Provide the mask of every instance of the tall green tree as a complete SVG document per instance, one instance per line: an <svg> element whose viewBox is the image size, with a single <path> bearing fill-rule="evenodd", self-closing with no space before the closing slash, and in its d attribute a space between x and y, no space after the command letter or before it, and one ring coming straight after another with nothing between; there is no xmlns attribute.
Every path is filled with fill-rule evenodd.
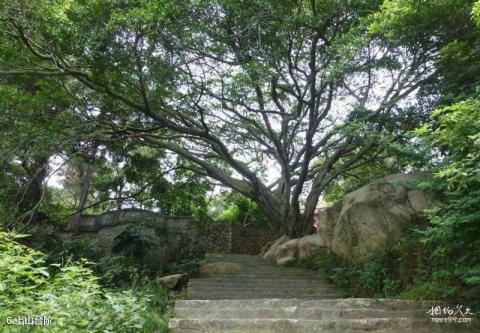
<svg viewBox="0 0 480 333"><path fill-rule="evenodd" d="M0 45L7 50L0 60L0 74L12 77L25 76L54 78L67 81L66 89L87 98L92 109L96 110L98 125L110 139L127 140L171 152L189 161L188 169L218 181L256 202L262 211L285 233L298 236L310 232L318 198L329 184L341 174L354 169L364 161L365 154L383 148L381 142L392 130L386 125L391 117L402 117L403 109L412 105L418 88L435 77L436 72L432 62L437 53L421 44L402 45L392 43L367 30L373 14L379 10L380 1L294 0L248 2L228 0L194 1L66 1L43 0L32 2L2 0ZM265 172L274 167L278 173L277 179L268 184Z"/></svg>

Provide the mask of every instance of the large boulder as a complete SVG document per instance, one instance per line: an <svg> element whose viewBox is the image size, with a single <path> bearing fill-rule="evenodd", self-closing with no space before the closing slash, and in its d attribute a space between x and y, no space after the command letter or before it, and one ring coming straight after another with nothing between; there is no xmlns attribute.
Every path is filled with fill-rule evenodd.
<svg viewBox="0 0 480 333"><path fill-rule="evenodd" d="M293 239L286 242L279 246L275 252L273 261L278 265L287 265L293 263L297 260L298 254L298 245L299 239Z"/></svg>
<svg viewBox="0 0 480 333"><path fill-rule="evenodd" d="M299 239L298 244L298 259L302 259L308 256L317 254L322 253L328 250L328 249L321 236L317 234L312 234L314 235L309 235Z"/></svg>
<svg viewBox="0 0 480 333"><path fill-rule="evenodd" d="M176 290L180 289L184 286L186 285L187 279L187 275L185 274L172 274L174 275L170 275L157 278L157 282L163 286L168 290Z"/></svg>
<svg viewBox="0 0 480 333"><path fill-rule="evenodd" d="M269 241L263 245L259 254L260 257L263 257L273 244L275 241L276 240L272 240L270 241Z"/></svg>
<svg viewBox="0 0 480 333"><path fill-rule="evenodd" d="M263 256L264 259L272 261L275 261L275 256L278 249L281 245L290 240L290 238L286 236L282 236L271 244L270 248L267 250Z"/></svg>
<svg viewBox="0 0 480 333"><path fill-rule="evenodd" d="M277 265L288 265L293 263L310 255L314 255L328 250L321 236L316 234L297 239L289 239L285 236L275 244L271 245L269 249L266 252L272 255L268 258Z"/></svg>
<svg viewBox="0 0 480 333"><path fill-rule="evenodd" d="M332 206L320 211L317 227L319 238L318 242L336 254L349 259L355 262L362 261L369 252L377 250L383 247L388 237L402 233L416 223L422 222L424 210L435 205L435 200L431 194L418 190L415 185L420 181L428 178L430 174L422 173L396 174L379 179L358 189L346 195L343 199Z"/></svg>

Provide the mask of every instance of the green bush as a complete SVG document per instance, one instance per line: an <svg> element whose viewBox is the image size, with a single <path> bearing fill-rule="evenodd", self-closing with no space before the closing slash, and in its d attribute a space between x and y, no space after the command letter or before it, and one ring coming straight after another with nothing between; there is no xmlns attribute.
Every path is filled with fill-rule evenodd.
<svg viewBox="0 0 480 333"><path fill-rule="evenodd" d="M362 263L354 264L331 253L324 253L302 259L297 265L316 270L319 275L335 285L342 291L344 297L387 297L422 300L440 300L455 304L464 304L476 311L480 310L478 295L480 291L478 287L479 266L465 267L460 260L456 264L446 260L442 266L433 259L436 246L430 246L425 240L424 234L429 227L420 230L412 229L406 234L387 240L384 250L371 253Z"/></svg>
<svg viewBox="0 0 480 333"><path fill-rule="evenodd" d="M110 332L114 333L166 331L168 317L166 293L147 285L142 288L121 290L109 290L101 287L98 279L85 261L79 263L69 262L63 265L46 265L44 254L19 243L18 240L27 236L0 231L0 251L3 255L0 259L0 318L34 315L50 315L53 321L52 325L48 328L48 332ZM7 325L3 319L0 324L0 331L5 333L16 332L31 332L40 331L42 327Z"/></svg>
<svg viewBox="0 0 480 333"><path fill-rule="evenodd" d="M96 264L95 270L101 278L102 284L109 286L116 286L121 285L127 282L132 282L140 279L140 274L138 266L133 260L122 255L111 254L102 256Z"/></svg>
<svg viewBox="0 0 480 333"><path fill-rule="evenodd" d="M442 151L444 156L432 181L424 185L428 190L436 192L442 199L441 205L427 212L430 224L423 234L423 242L430 251L430 258L432 269L432 276L426 279L429 291L433 290L432 285L443 282L444 288L450 290L446 297L455 301L462 300L469 303L475 308L480 310L480 255L480 119L480 99L469 99L434 111L431 124L426 125L417 131L418 135L431 145Z"/></svg>
<svg viewBox="0 0 480 333"><path fill-rule="evenodd" d="M320 275L336 285L345 292L345 296L366 297L395 297L403 290L412 287L416 278L422 271L421 267L424 263L424 250L420 240L420 234L413 229L405 235L387 240L385 248L381 251L372 252L362 263L355 264L332 253L325 253L306 258L299 264L305 267L315 269Z"/></svg>
<svg viewBox="0 0 480 333"><path fill-rule="evenodd" d="M225 198L225 202L228 206L217 218L217 220L231 221L232 222L245 225L249 224L261 229L271 230L273 227L268 217L263 213L255 202L241 194L233 192Z"/></svg>

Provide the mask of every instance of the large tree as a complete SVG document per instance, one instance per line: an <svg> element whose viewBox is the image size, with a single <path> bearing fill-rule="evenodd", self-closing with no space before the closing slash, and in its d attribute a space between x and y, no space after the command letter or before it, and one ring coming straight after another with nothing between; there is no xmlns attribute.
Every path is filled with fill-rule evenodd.
<svg viewBox="0 0 480 333"><path fill-rule="evenodd" d="M324 189L338 176L368 162L381 152L385 143L395 138L404 118L411 117L416 93L423 84L435 76L433 60L437 52L436 46L423 42L406 44L386 42L371 28L376 12L381 10L380 1L299 0L255 1L218 0L202 1L64 1L40 0L35 2L1 1L1 46L6 52L0 56L0 75L19 76L43 76L62 81L65 89L88 102L108 140L122 139L168 151L189 161L188 168L223 184L255 201L266 215L285 233L300 235L310 232L317 202Z"/></svg>

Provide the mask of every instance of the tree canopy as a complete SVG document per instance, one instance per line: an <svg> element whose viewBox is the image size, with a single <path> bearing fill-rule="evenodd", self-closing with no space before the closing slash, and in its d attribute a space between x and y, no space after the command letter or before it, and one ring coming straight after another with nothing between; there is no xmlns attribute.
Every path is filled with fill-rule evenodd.
<svg viewBox="0 0 480 333"><path fill-rule="evenodd" d="M310 232L318 199L333 181L377 159L390 144L408 141L405 132L423 124L436 100L435 94L460 96L454 89L456 74L446 69L452 62L462 62L455 55L471 43L476 43L476 31L470 18L473 2L449 0L445 3L410 1L295 1L291 0L246 2L229 0L173 2L165 1L42 1L2 1L0 73L9 84L17 85L27 77L58 88L67 105L58 113L70 115L69 122L80 134L85 124L96 137L77 140L77 146L93 142L98 146L107 146L119 141L130 147L147 147L182 158L182 168L226 186L254 201L279 229L286 233L298 235ZM473 64L477 54L470 52L465 61ZM470 81L470 72L461 80ZM443 76L442 85L436 80Z"/></svg>

